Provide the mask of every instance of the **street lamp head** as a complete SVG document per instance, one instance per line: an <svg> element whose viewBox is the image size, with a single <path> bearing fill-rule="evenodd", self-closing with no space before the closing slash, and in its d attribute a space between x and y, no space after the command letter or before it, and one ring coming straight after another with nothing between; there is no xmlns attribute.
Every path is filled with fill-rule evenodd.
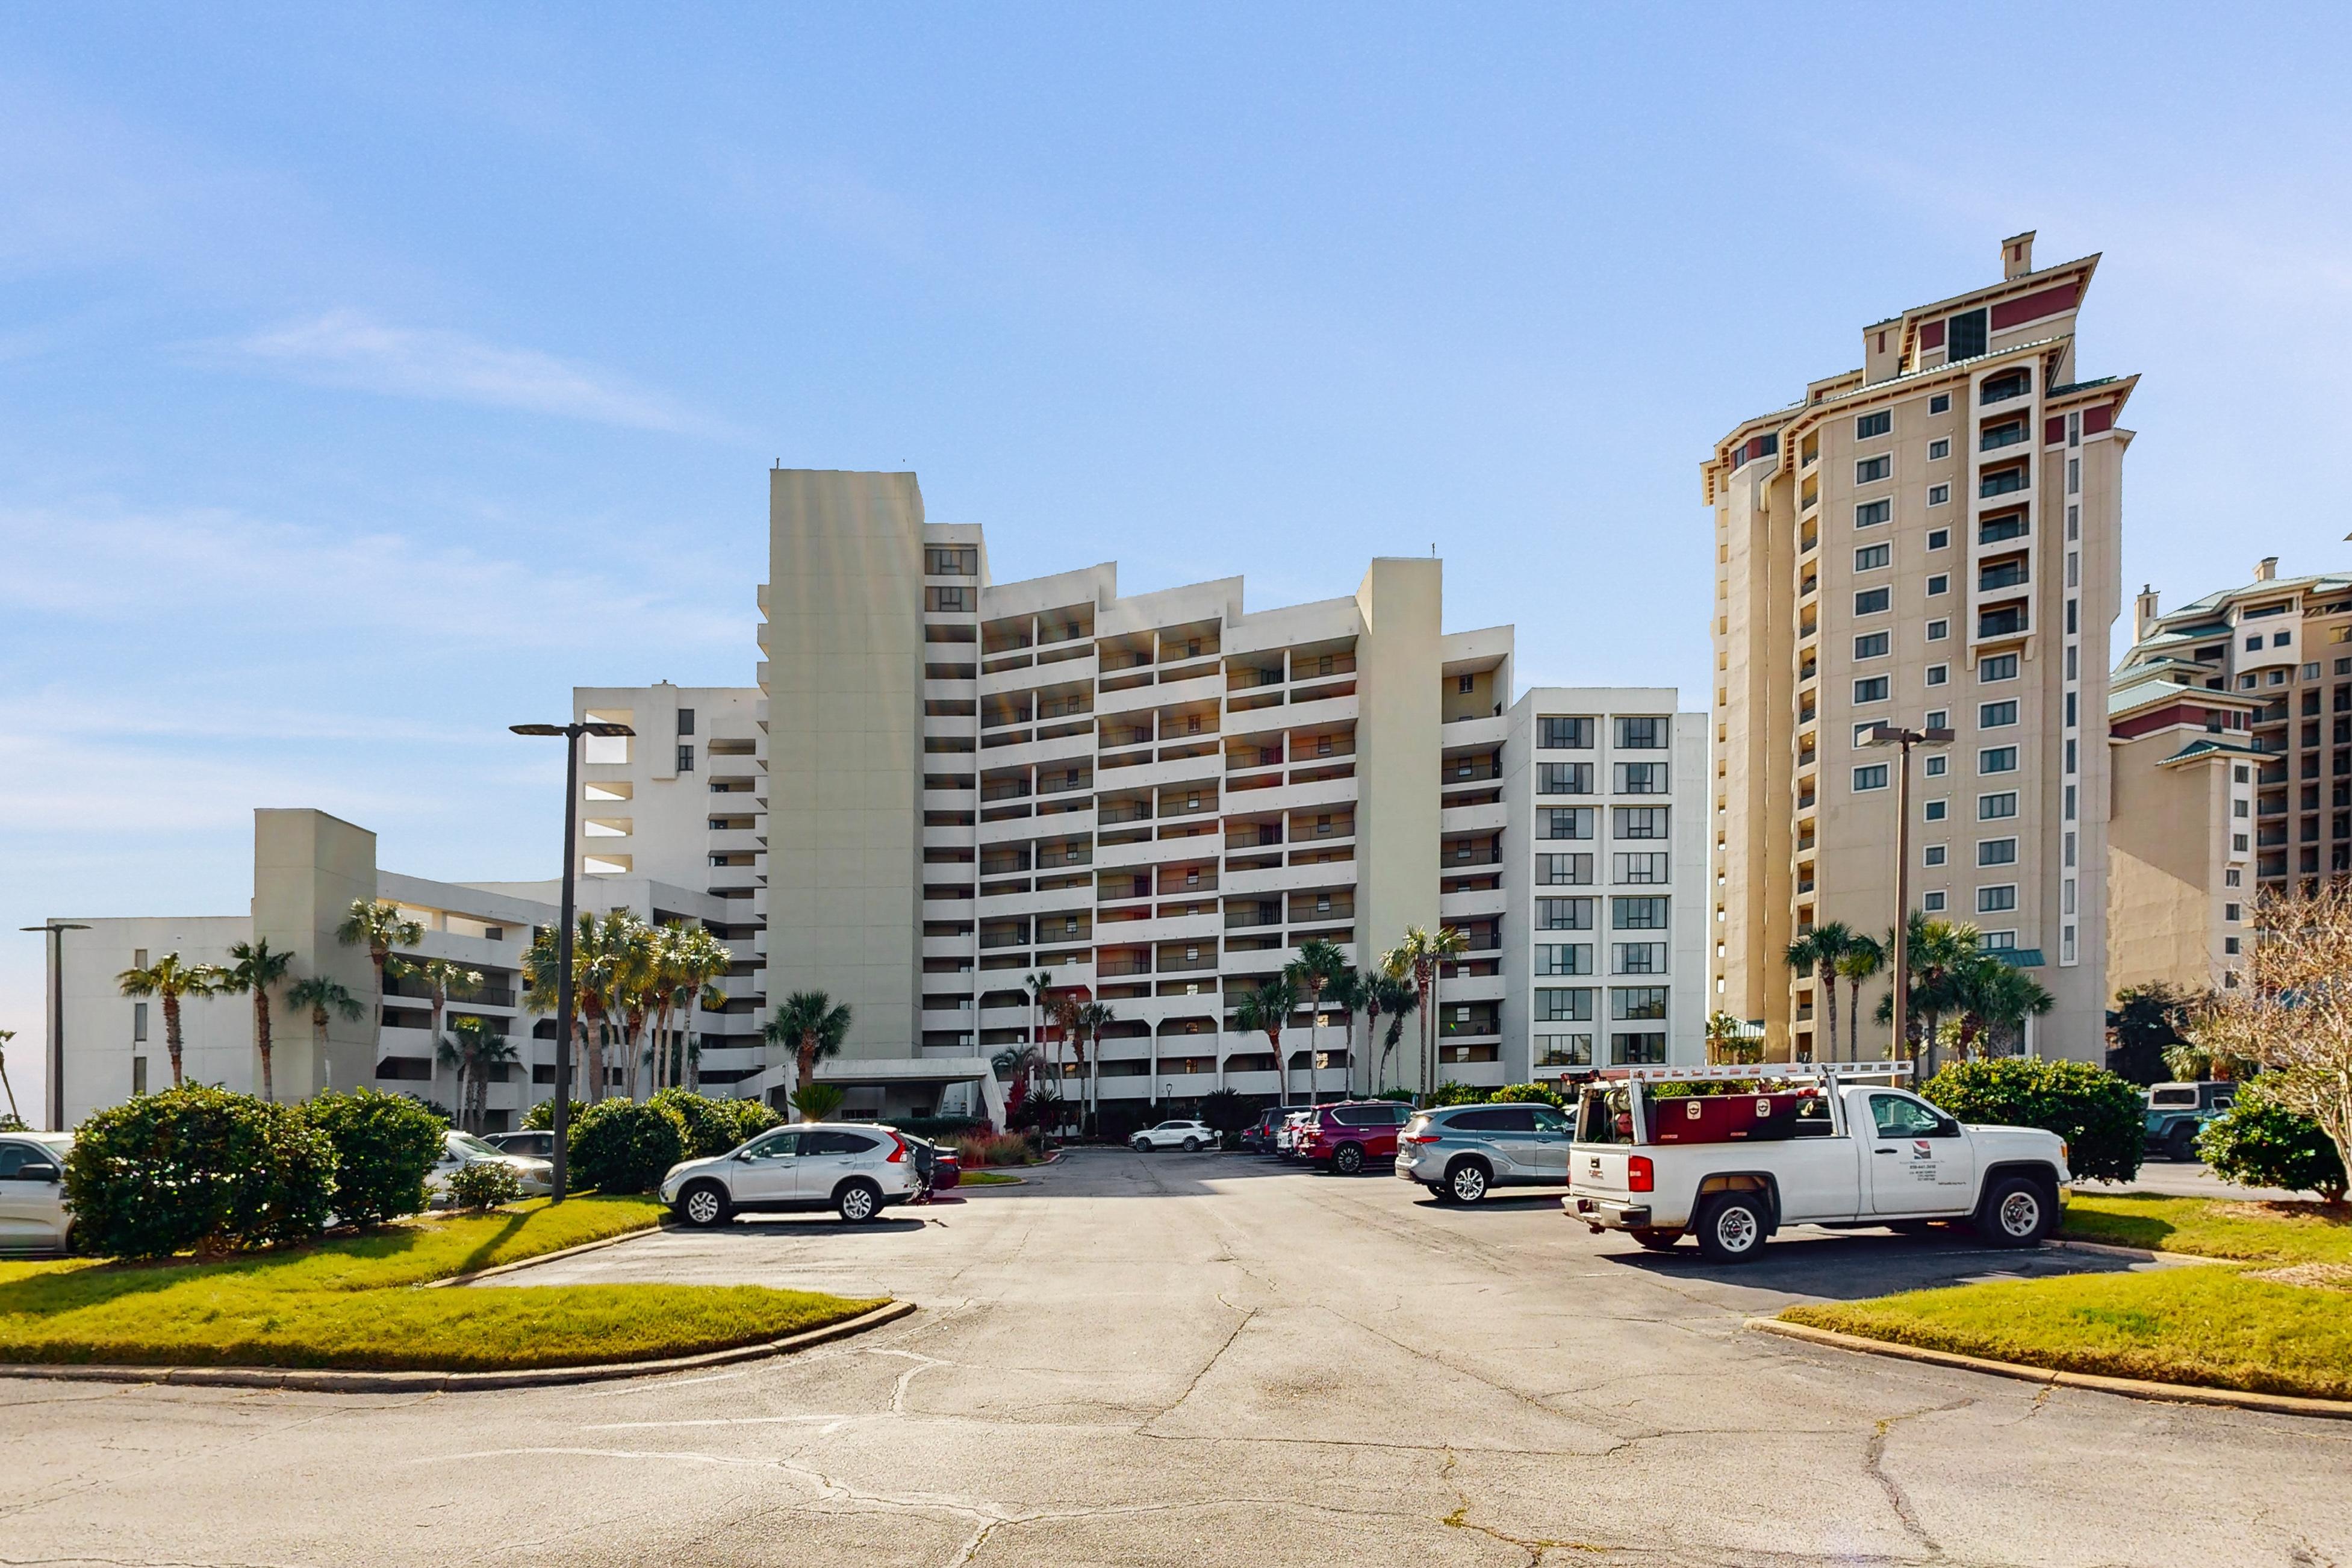
<svg viewBox="0 0 2352 1568"><path fill-rule="evenodd" d="M1931 745L1944 745L1951 743L1956 738L1956 732L1949 728L1930 726L1920 732L1923 742Z"/></svg>
<svg viewBox="0 0 2352 1568"><path fill-rule="evenodd" d="M1898 726L1882 722L1873 724L1864 742L1866 745L1876 747L1899 746L1908 738L1905 731Z"/></svg>
<svg viewBox="0 0 2352 1568"><path fill-rule="evenodd" d="M628 724L600 721L591 721L582 726L586 733L601 737L631 737L636 733Z"/></svg>
<svg viewBox="0 0 2352 1568"><path fill-rule="evenodd" d="M566 732L564 727L547 724L518 724L509 726L510 731L520 735L539 736L560 736Z"/></svg>
<svg viewBox="0 0 2352 1568"><path fill-rule="evenodd" d="M27 932L45 931L58 931L92 929L86 923L51 921L41 924L24 927L18 929Z"/></svg>

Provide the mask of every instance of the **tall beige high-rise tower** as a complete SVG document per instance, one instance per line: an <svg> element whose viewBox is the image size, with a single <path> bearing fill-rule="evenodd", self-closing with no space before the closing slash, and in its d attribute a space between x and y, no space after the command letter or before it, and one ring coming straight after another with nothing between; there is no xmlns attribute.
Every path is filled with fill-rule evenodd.
<svg viewBox="0 0 2352 1568"><path fill-rule="evenodd" d="M1790 941L1831 920L1884 935L1896 918L1895 752L1860 744L1874 723L1950 727L1958 738L1943 750L1913 755L1910 908L1975 926L2056 998L2028 1036L2039 1053L2094 1059L2103 1048L2108 802L2106 637L2120 606L2121 412L2137 377L2085 379L2077 366L2075 324L2098 258L2036 269L2031 232L2002 241L2002 279L1864 328L1864 366L1811 384L1801 400L1732 428L1702 466L1717 541L1712 831L1716 1006L1763 1025L1772 1057L1832 1055L1814 983L1784 962ZM1886 1039L1867 1019L1885 983L1864 988L1864 1054Z"/></svg>

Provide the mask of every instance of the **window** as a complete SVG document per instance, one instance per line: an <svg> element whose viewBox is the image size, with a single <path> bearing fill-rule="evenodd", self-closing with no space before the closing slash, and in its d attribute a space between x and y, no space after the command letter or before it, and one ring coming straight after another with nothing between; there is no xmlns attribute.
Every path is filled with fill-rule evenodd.
<svg viewBox="0 0 2352 1568"><path fill-rule="evenodd" d="M2242 882L2240 868L2230 868L2225 870L2224 885L2230 887L2242 887Z"/></svg>
<svg viewBox="0 0 2352 1568"><path fill-rule="evenodd" d="M1591 750L1594 744L1593 721L1590 717L1543 716L1538 719L1538 747L1548 750Z"/></svg>
<svg viewBox="0 0 2352 1568"><path fill-rule="evenodd" d="M2232 802L2232 815L2239 818L2244 818L2250 816L2250 803L2243 799L2239 799Z"/></svg>
<svg viewBox="0 0 2352 1568"><path fill-rule="evenodd" d="M1853 743L1856 749L1862 749L1870 743L1880 721L1874 719L1854 724L1853 731Z"/></svg>
<svg viewBox="0 0 2352 1568"><path fill-rule="evenodd" d="M1611 1018L1614 1021L1662 1021L1666 1017L1667 987L1615 987L1611 990Z"/></svg>
<svg viewBox="0 0 2352 1568"><path fill-rule="evenodd" d="M1951 401L1949 394L1937 394L1929 399L1928 411L1931 415L1943 414L1949 411Z"/></svg>
<svg viewBox="0 0 2352 1568"><path fill-rule="evenodd" d="M1594 833L1593 807L1539 807L1537 812L1538 838L1548 840L1576 840L1591 838Z"/></svg>
<svg viewBox="0 0 2352 1568"><path fill-rule="evenodd" d="M1593 1016L1593 993L1587 988L1538 988L1535 993L1535 1018L1540 1022L1591 1021Z"/></svg>
<svg viewBox="0 0 2352 1568"><path fill-rule="evenodd" d="M2225 920L2233 922L2239 921L2242 918L2242 905L2238 903L2226 903L2225 908ZM144 1038L143 1035L139 1037Z"/></svg>
<svg viewBox="0 0 2352 1568"><path fill-rule="evenodd" d="M2261 651L2263 646L2263 638L2258 635L2246 638L2246 649L2250 652L2256 652Z"/></svg>
<svg viewBox="0 0 2352 1568"><path fill-rule="evenodd" d="M1663 750L1668 747L1668 721L1662 717L1620 717L1615 721L1615 743L1618 749L1641 750Z"/></svg>
<svg viewBox="0 0 2352 1568"><path fill-rule="evenodd" d="M1949 503L1950 487L1948 483L1931 486L1927 491L1927 504L1931 507L1939 506Z"/></svg>
<svg viewBox="0 0 2352 1568"><path fill-rule="evenodd" d="M1977 910L1980 913L2004 912L2016 910L2016 885L2011 884L1979 888L1977 891Z"/></svg>
<svg viewBox="0 0 2352 1568"><path fill-rule="evenodd" d="M1891 602L1891 590L1885 587L1878 587L1855 593L1853 600L1853 612L1856 616L1885 612L1889 609Z"/></svg>
<svg viewBox="0 0 2352 1568"><path fill-rule="evenodd" d="M1980 704L1979 724L1980 728L1991 728L2015 725L2018 721L2018 703L2014 699L2001 701Z"/></svg>
<svg viewBox="0 0 2352 1568"><path fill-rule="evenodd" d="M1633 930L1668 930L1668 899L1664 897L1618 897L1612 899L1612 929L1621 931Z"/></svg>
<svg viewBox="0 0 2352 1568"><path fill-rule="evenodd" d="M1977 863L1980 867L2009 865L2016 863L2018 840L2013 837L1980 840L1978 845Z"/></svg>
<svg viewBox="0 0 2352 1568"><path fill-rule="evenodd" d="M1889 653L1890 635L1883 631L1857 637L1853 644L1853 657L1857 659L1885 657Z"/></svg>
<svg viewBox="0 0 2352 1568"><path fill-rule="evenodd" d="M2241 938L2233 935L2225 938L2224 944L2225 954L2238 954L2241 951Z"/></svg>
<svg viewBox="0 0 2352 1568"><path fill-rule="evenodd" d="M2080 477L2080 458L2069 458L2067 462L2066 483L2066 494L2078 494L2081 489Z"/></svg>
<svg viewBox="0 0 2352 1568"><path fill-rule="evenodd" d="M1469 694L1475 691L1475 674L1462 674L1457 677L1456 693Z"/></svg>
<svg viewBox="0 0 2352 1568"><path fill-rule="evenodd" d="M1659 806L1630 807L1613 807L1613 838L1619 840L1666 839L1669 836L1670 808Z"/></svg>
<svg viewBox="0 0 2352 1568"><path fill-rule="evenodd" d="M1860 416L1856 418L1855 437L1858 441L1886 435L1891 431L1891 411L1879 411Z"/></svg>
<svg viewBox="0 0 2352 1568"><path fill-rule="evenodd" d="M1948 574L1938 574L1930 575L1927 580L1927 593L1930 597L1944 595L1949 591Z"/></svg>
<svg viewBox="0 0 2352 1568"><path fill-rule="evenodd" d="M1925 773L1927 777L1941 777L1948 771L1947 766L1948 759L1941 755L1931 755L1925 760Z"/></svg>
<svg viewBox="0 0 2352 1568"><path fill-rule="evenodd" d="M1927 450L1927 457L1930 461L1940 460L1949 458L1950 443L1949 438L1938 438L1930 442Z"/></svg>
<svg viewBox="0 0 2352 1568"><path fill-rule="evenodd" d="M1981 683L1990 683L2016 679L2019 673L2019 656L2015 654L2003 654L1984 658L1979 665L1979 679Z"/></svg>
<svg viewBox="0 0 2352 1568"><path fill-rule="evenodd" d="M1853 701L1857 704L1886 702L1890 698L1890 677L1880 676L1857 679L1853 683Z"/></svg>
<svg viewBox="0 0 2352 1568"><path fill-rule="evenodd" d="M1854 767L1853 773L1853 789L1858 793L1888 788L1890 774L1889 765L1882 763Z"/></svg>
<svg viewBox="0 0 2352 1568"><path fill-rule="evenodd" d="M1856 464L1855 480L1857 484L1875 482L1887 479L1891 472L1891 456L1882 456L1858 460Z"/></svg>
<svg viewBox="0 0 2352 1568"><path fill-rule="evenodd" d="M1982 748L1979 755L1978 768L1980 775L2016 771L2018 760L2018 747Z"/></svg>
<svg viewBox="0 0 2352 1568"><path fill-rule="evenodd" d="M1981 308L1947 318L1947 363L1977 357L1987 352L1987 311Z"/></svg>
<svg viewBox="0 0 2352 1568"><path fill-rule="evenodd" d="M1884 1093L1871 1095L1870 1106L1876 1136L1892 1141L1954 1137L1960 1135L1958 1125L1933 1109L1905 1097Z"/></svg>
<svg viewBox="0 0 2352 1568"><path fill-rule="evenodd" d="M1589 763L1538 763L1537 792L1540 795L1587 795L1592 793L1593 765Z"/></svg>
<svg viewBox="0 0 2352 1568"><path fill-rule="evenodd" d="M1948 711L1942 710L1929 710L1926 717L1925 727L1928 729L1939 729L1948 727Z"/></svg>
<svg viewBox="0 0 2352 1568"><path fill-rule="evenodd" d="M1615 975L1657 975L1665 973L1667 969L1667 944L1661 942L1622 942L1612 944L1612 973Z"/></svg>
<svg viewBox="0 0 2352 1568"><path fill-rule="evenodd" d="M1934 913L1943 911L1946 907L1946 894L1940 890L1932 890L1924 893L1922 897L1922 908L1925 912Z"/></svg>
<svg viewBox="0 0 2352 1568"><path fill-rule="evenodd" d="M1592 1041L1590 1032L1538 1035L1534 1041L1538 1065L1545 1067L1588 1067L1591 1065Z"/></svg>
<svg viewBox="0 0 2352 1568"><path fill-rule="evenodd" d="M1593 900L1581 898L1539 898L1535 900L1538 929L1549 931L1588 931L1593 929L1594 917Z"/></svg>
<svg viewBox="0 0 2352 1568"><path fill-rule="evenodd" d="M1858 505L1855 510L1854 521L1856 527L1867 527L1886 523L1891 516L1891 500L1883 499Z"/></svg>
<svg viewBox="0 0 2352 1568"><path fill-rule="evenodd" d="M1544 854L1536 857L1536 879L1538 885L1552 886L1590 885L1593 879L1593 857L1588 854Z"/></svg>
<svg viewBox="0 0 2352 1568"><path fill-rule="evenodd" d="M142 1095L148 1092L148 1058L142 1055L132 1058L132 1079L131 1092L135 1095Z"/></svg>
<svg viewBox="0 0 2352 1568"><path fill-rule="evenodd" d="M1882 543L1857 549L1854 553L1854 571L1861 572L1886 568L1891 564L1891 545Z"/></svg>
<svg viewBox="0 0 2352 1568"><path fill-rule="evenodd" d="M692 744L681 744L677 747L676 771L679 773L688 773L695 770L695 750Z"/></svg>
<svg viewBox="0 0 2352 1568"><path fill-rule="evenodd" d="M1536 963L1535 973L1539 976L1583 975L1592 973L1592 946L1589 943L1539 944L1535 948ZM1588 993L1583 993L1588 997L1586 1013L1568 1016L1590 1018Z"/></svg>
<svg viewBox="0 0 2352 1568"><path fill-rule="evenodd" d="M1939 618L1927 621L1926 630L1926 640L1930 642L1945 640L1948 637L1948 620ZM1945 678L1943 666L1931 667L1930 684L1942 684Z"/></svg>
<svg viewBox="0 0 2352 1568"><path fill-rule="evenodd" d="M1643 884L1663 885L1670 882L1668 854L1655 852L1617 853L1613 858L1614 882L1625 885Z"/></svg>
<svg viewBox="0 0 2352 1568"><path fill-rule="evenodd" d="M681 708L677 710L677 734L681 737L693 735L695 731L695 710L690 708Z"/></svg>
<svg viewBox="0 0 2352 1568"><path fill-rule="evenodd" d="M144 1002L135 1002L133 1008L133 1026L131 1038L135 1042L145 1042L149 1037L149 1005Z"/></svg>
<svg viewBox="0 0 2352 1568"><path fill-rule="evenodd" d="M1929 868L1945 866L1947 859L1947 847L1942 845L1925 846L1923 864Z"/></svg>
<svg viewBox="0 0 2352 1568"><path fill-rule="evenodd" d="M1983 383L1979 395L1980 405L2002 401L2027 394L2031 387L2031 374L2021 368L1988 379Z"/></svg>
<svg viewBox="0 0 2352 1568"><path fill-rule="evenodd" d="M2272 634L2271 644L2274 647L2290 646L2292 638L2291 632L2281 631Z"/></svg>
<svg viewBox="0 0 2352 1568"><path fill-rule="evenodd" d="M1979 800L1979 820L1993 820L2013 818L2017 814L2018 795L2014 791L1981 795Z"/></svg>
<svg viewBox="0 0 2352 1568"><path fill-rule="evenodd" d="M1930 530L1926 538L1926 548L1931 552L1949 547L1950 536L1948 529Z"/></svg>
<svg viewBox="0 0 2352 1568"><path fill-rule="evenodd" d="M1613 764L1613 789L1616 794L1661 795L1668 793L1669 772L1667 763L1620 763Z"/></svg>

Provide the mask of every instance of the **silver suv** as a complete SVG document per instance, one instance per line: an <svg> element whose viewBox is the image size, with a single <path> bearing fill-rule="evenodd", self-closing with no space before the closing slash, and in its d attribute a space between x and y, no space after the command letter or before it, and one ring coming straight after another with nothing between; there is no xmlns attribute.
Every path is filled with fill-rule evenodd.
<svg viewBox="0 0 2352 1568"><path fill-rule="evenodd" d="M1416 1112L1398 1137L1395 1175L1423 1184L1443 1202L1476 1203L1496 1185L1567 1185L1573 1125L1566 1113L1541 1102L1453 1106Z"/></svg>
<svg viewBox="0 0 2352 1568"><path fill-rule="evenodd" d="M722 1226L737 1213L834 1208L846 1223L876 1220L886 1206L906 1203L918 1193L917 1163L906 1141L890 1128L870 1124L806 1123L765 1132L727 1154L681 1163L668 1170L658 1194L687 1224L697 1226Z"/></svg>

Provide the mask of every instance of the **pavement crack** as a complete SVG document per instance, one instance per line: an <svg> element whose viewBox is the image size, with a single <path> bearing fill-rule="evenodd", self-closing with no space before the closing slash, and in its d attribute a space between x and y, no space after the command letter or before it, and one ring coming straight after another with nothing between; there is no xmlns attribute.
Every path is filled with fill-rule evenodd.
<svg viewBox="0 0 2352 1568"><path fill-rule="evenodd" d="M1941 1545L1924 1525L1902 1485L1885 1469L1884 1461L1888 1436L1897 1425L1924 1416L1958 1410L1975 1405L1974 1398L1964 1398L1949 1403L1878 1420L1864 1447L1864 1468L1880 1484L1904 1530L1929 1552L1941 1554Z"/></svg>
<svg viewBox="0 0 2352 1568"><path fill-rule="evenodd" d="M1234 1345L1242 1332L1257 1314L1259 1309L1238 1307L1220 1292L1216 1299L1230 1310L1241 1313L1224 1339L1188 1381L1181 1393L1163 1408L1139 1424L1138 1432L1171 1414L1189 1400L1210 1372Z"/></svg>

